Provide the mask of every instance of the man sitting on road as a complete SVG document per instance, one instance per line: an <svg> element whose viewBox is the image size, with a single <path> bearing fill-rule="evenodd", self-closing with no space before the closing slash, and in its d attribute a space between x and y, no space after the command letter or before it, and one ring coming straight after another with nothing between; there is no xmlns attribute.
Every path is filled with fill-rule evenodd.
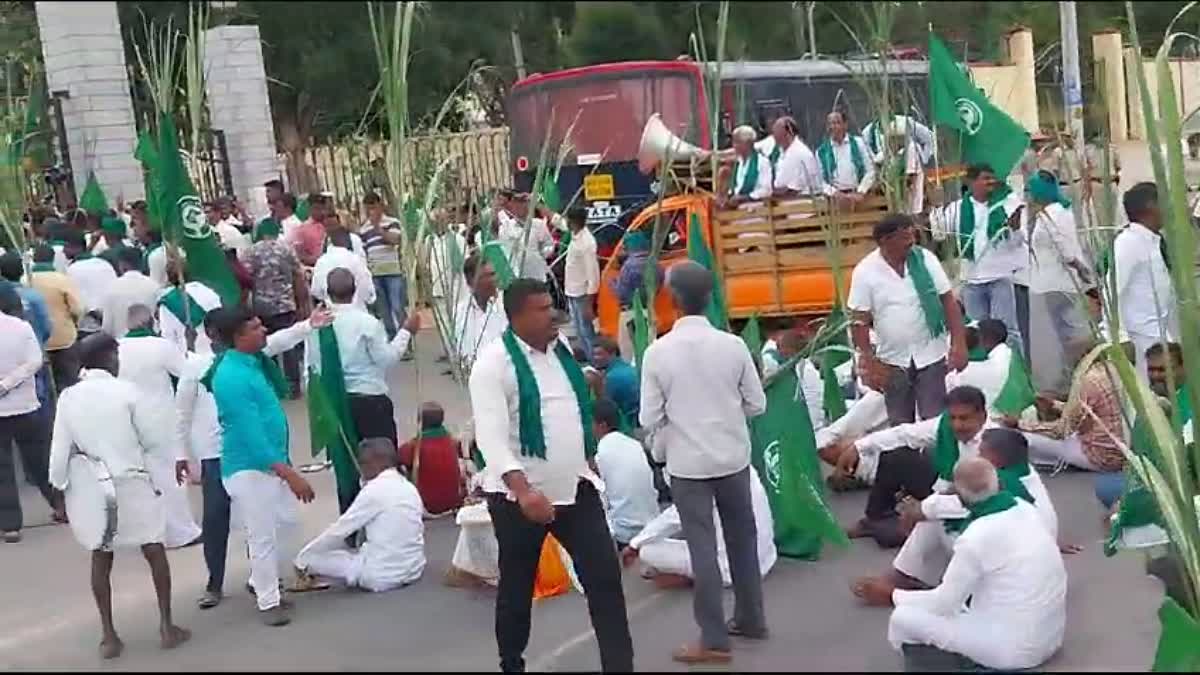
<svg viewBox="0 0 1200 675"><path fill-rule="evenodd" d="M302 549L295 560L298 578L315 575L337 579L349 586L356 586L374 592L386 591L413 583L420 577L426 564L423 533L423 508L420 495L412 484L397 471L397 454L394 446L387 438L368 438L361 442L358 449L360 470L365 483L348 510L334 523ZM346 547L346 538L362 530L366 538L356 552Z"/></svg>
<svg viewBox="0 0 1200 675"><path fill-rule="evenodd" d="M451 512L460 507L465 496L465 481L460 461L464 459L461 443L450 435L444 425L445 410L438 404L431 401L421 405L420 416L421 429L418 437L408 441L399 449L399 462L417 488L422 500L426 514L437 516Z"/></svg>
<svg viewBox="0 0 1200 675"><path fill-rule="evenodd" d="M628 425L636 427L640 401L640 390L638 373L629 362L621 358L620 350L617 342L607 335L598 335L595 339L595 345L592 352L592 364L603 373L603 392L616 406Z"/></svg>
<svg viewBox="0 0 1200 675"><path fill-rule="evenodd" d="M604 499L610 532L620 550L653 519L659 514L653 470L642 444L620 431L620 414L616 403L609 399L600 399L593 403L593 427L598 449L594 457L598 472L605 483Z"/></svg>

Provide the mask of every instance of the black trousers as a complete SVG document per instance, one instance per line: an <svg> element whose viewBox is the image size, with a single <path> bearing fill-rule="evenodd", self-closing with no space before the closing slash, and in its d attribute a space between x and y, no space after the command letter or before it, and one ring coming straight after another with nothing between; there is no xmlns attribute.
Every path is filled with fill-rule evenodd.
<svg viewBox="0 0 1200 675"><path fill-rule="evenodd" d="M866 506L865 513L872 536L881 547L890 548L903 544L903 536L898 532L897 493L923 499L932 493L932 488L937 479L937 474L930 460L925 454L910 448L898 448L880 454L875 481L871 487Z"/></svg>
<svg viewBox="0 0 1200 675"><path fill-rule="evenodd" d="M39 410L30 413L0 418L0 531L19 531L23 525L23 516L12 448L14 443L21 455L21 460L25 475L31 479L48 503L53 507L55 501L48 479L50 430L48 426L49 416Z"/></svg>
<svg viewBox="0 0 1200 675"><path fill-rule="evenodd" d="M231 500L222 484L220 458L201 460L201 475L203 506L202 531L203 554L209 575L206 591L221 593L223 586L230 529Z"/></svg>
<svg viewBox="0 0 1200 675"><path fill-rule="evenodd" d="M390 397L386 395L364 395L351 393L348 397L351 417L360 439L375 438L388 438L394 446L398 446L398 434L394 416L394 408Z"/></svg>
<svg viewBox="0 0 1200 675"><path fill-rule="evenodd" d="M289 349L281 355L282 361L282 367L286 378L291 386L294 395L300 393L301 363L303 352L302 344ZM296 313L292 311L268 316L260 316L261 321L269 334L288 328L296 323Z"/></svg>
<svg viewBox="0 0 1200 675"><path fill-rule="evenodd" d="M586 596L590 617L599 645L602 671L607 672L633 672L633 648L629 631L619 563L598 493L589 482L581 481L578 485L575 504L556 508L555 519L546 526L526 519L518 505L501 494L488 494L488 505L499 547L499 565L500 577L496 605L495 626L501 669L505 672L524 672L523 652L527 648L531 624L531 610L535 576L542 546L547 532L551 532L570 554Z"/></svg>
<svg viewBox="0 0 1200 675"><path fill-rule="evenodd" d="M60 392L78 381L80 364L77 343L65 348L47 352L55 385L55 391Z"/></svg>

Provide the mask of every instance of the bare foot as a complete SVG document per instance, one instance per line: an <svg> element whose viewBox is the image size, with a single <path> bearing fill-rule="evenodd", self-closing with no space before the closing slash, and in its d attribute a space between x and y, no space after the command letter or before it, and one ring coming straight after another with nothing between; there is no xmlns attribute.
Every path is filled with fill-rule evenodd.
<svg viewBox="0 0 1200 675"><path fill-rule="evenodd" d="M852 539L861 538L870 536L869 530L865 519L861 519L845 529L847 536Z"/></svg>
<svg viewBox="0 0 1200 675"><path fill-rule="evenodd" d="M173 625L170 625L160 630L161 640L161 649L172 649L189 640L191 636L190 630Z"/></svg>
<svg viewBox="0 0 1200 675"><path fill-rule="evenodd" d="M852 582L850 587L853 594L860 599L864 598L864 591L869 582L874 578L869 576L863 576L865 577L860 577Z"/></svg>
<svg viewBox="0 0 1200 675"><path fill-rule="evenodd" d="M1083 550L1083 546L1076 544L1062 541L1058 541L1058 546L1061 554L1068 555L1077 554Z"/></svg>
<svg viewBox="0 0 1200 675"><path fill-rule="evenodd" d="M651 580L657 588L665 590L689 588L693 585L692 579L683 575L664 573L660 573L653 576Z"/></svg>
<svg viewBox="0 0 1200 675"><path fill-rule="evenodd" d="M100 644L99 649L101 658L107 660L114 659L120 656L123 651L124 645L122 641L114 635L110 638L105 638Z"/></svg>

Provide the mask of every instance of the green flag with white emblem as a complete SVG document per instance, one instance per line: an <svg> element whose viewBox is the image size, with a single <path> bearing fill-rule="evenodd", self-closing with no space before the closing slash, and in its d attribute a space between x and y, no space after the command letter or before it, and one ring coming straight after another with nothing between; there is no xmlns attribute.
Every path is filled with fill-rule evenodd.
<svg viewBox="0 0 1200 675"><path fill-rule="evenodd" d="M187 277L211 287L221 298L225 306L236 306L240 300L240 289L214 231L208 223L179 151L177 131L174 122L169 115L162 115L159 122L156 152L150 152L145 148L137 155L149 175L146 184L156 194L148 196L148 203L156 204L161 214L161 221L153 224L161 229L164 241L175 244L182 250L187 262Z"/></svg>
<svg viewBox="0 0 1200 675"><path fill-rule="evenodd" d="M935 124L960 131L962 160L968 164L985 163L990 165L1002 182L1019 160L1029 143L1029 133L1018 123L990 102L986 95L970 80L942 42L931 33L929 41L929 81L932 119Z"/></svg>

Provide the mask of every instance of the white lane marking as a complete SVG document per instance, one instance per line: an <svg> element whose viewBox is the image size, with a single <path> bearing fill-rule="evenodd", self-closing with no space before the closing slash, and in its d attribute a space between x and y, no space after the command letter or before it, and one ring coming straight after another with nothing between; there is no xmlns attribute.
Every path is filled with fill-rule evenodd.
<svg viewBox="0 0 1200 675"><path fill-rule="evenodd" d="M553 672L552 665L567 652L594 638L594 629L588 629L565 641L552 651L540 658L526 669L531 672ZM627 608L627 617L630 624L634 618L657 600L667 597L667 592L658 590Z"/></svg>

